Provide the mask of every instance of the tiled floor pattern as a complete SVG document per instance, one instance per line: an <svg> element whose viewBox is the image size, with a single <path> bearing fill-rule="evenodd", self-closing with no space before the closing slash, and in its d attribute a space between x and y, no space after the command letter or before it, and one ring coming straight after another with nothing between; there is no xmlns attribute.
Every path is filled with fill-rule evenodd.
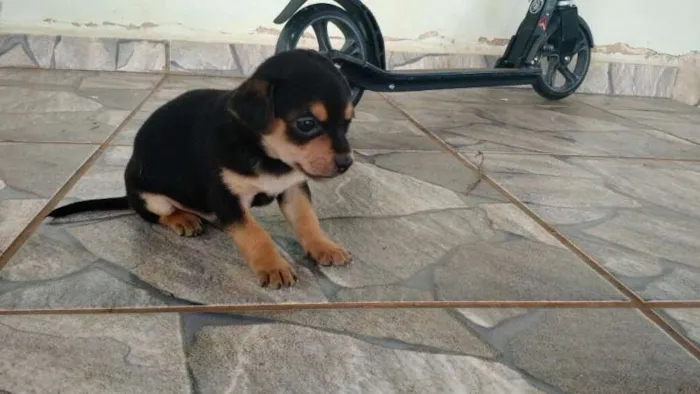
<svg viewBox="0 0 700 394"><path fill-rule="evenodd" d="M359 162L342 178L312 185L315 206L325 230L354 254L356 262L345 268L320 268L306 259L274 205L255 213L296 269L301 281L291 290L260 289L227 237L212 227L200 238L182 239L127 212L85 214L54 222L41 217L52 207L75 200L122 195L122 170L130 155L133 136L151 111L180 92L199 87L235 87L236 79L116 73L21 70L0 70L0 277L0 387L0 392L486 392L698 392L700 381L700 111L666 100L579 95L560 102L543 102L531 90L479 89L382 95L365 93L350 135ZM349 308L379 302L391 308ZM99 308L99 313L77 313L73 308ZM261 303L284 311L255 311ZM112 308L139 313L106 314ZM248 311L221 312L239 307Z"/></svg>

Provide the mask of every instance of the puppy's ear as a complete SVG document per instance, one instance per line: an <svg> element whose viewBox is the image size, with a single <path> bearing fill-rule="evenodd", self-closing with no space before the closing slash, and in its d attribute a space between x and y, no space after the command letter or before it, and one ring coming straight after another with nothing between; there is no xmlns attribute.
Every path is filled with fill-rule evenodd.
<svg viewBox="0 0 700 394"><path fill-rule="evenodd" d="M249 79L239 86L234 92L229 101L229 112L252 130L262 132L268 128L274 117L274 110L272 102L272 87L269 82L257 79Z"/></svg>

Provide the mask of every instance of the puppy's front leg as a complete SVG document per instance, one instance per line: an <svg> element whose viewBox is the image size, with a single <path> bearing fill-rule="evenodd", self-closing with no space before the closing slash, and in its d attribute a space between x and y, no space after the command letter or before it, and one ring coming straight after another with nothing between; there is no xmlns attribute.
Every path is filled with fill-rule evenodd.
<svg viewBox="0 0 700 394"><path fill-rule="evenodd" d="M277 250L270 236L256 221L246 208L242 206L237 198L229 195L218 203L217 215L224 225L225 230L229 235L240 252L263 287L268 286L272 288L288 287L294 284L297 279L293 269Z"/></svg>
<svg viewBox="0 0 700 394"><path fill-rule="evenodd" d="M259 280L262 287L268 286L272 288L288 287L294 284L297 278L292 268L278 252L270 236L255 220L246 210L241 220L227 226L226 231L231 237L234 243Z"/></svg>
<svg viewBox="0 0 700 394"><path fill-rule="evenodd" d="M305 183L287 189L278 199L281 210L286 219L292 226L296 236L306 253L318 263L325 266L334 265L344 265L351 261L351 255L342 247L336 244L326 236L320 226L318 218L312 208L310 197L310 191L307 184Z"/></svg>

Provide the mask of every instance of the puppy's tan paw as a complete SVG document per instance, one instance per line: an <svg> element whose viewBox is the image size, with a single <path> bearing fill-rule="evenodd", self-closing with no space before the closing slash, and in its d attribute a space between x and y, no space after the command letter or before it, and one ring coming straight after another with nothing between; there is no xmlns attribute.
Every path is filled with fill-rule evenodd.
<svg viewBox="0 0 700 394"><path fill-rule="evenodd" d="M307 247L307 254L320 265L325 266L332 266L330 265L338 266L345 265L353 260L350 253L342 247L329 240L318 240L309 244Z"/></svg>
<svg viewBox="0 0 700 394"><path fill-rule="evenodd" d="M178 235L188 237L193 237L202 234L203 228L201 219L195 215L182 211L176 211L171 214L160 219L160 223L170 228Z"/></svg>
<svg viewBox="0 0 700 394"><path fill-rule="evenodd" d="M253 262L250 264L262 287L269 287L274 289L278 289L284 287L291 287L296 283L297 277L294 271L290 265L280 257L266 257Z"/></svg>

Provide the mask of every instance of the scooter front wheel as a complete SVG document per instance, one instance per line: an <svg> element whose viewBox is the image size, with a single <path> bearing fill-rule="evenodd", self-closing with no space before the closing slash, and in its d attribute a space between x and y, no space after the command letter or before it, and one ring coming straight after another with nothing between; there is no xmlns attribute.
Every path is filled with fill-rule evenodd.
<svg viewBox="0 0 700 394"><path fill-rule="evenodd" d="M332 49L366 61L368 57L368 44L361 29L345 10L336 6L322 3L308 6L293 15L283 28L279 36L276 47L276 53L287 51L298 47L301 39L307 37L306 31L310 26L313 31L318 48L313 48L324 54L328 54ZM354 105L358 104L365 90L350 83L352 100ZM333 48L332 38L337 42L341 39L331 36L328 30L330 24L334 25L342 35L342 44L336 44L339 48Z"/></svg>
<svg viewBox="0 0 700 394"><path fill-rule="evenodd" d="M589 70L591 59L591 46L590 41L580 23L579 28L581 37L574 50L572 55L568 56L562 55L556 37L559 27L555 25L548 34L544 44L538 55L540 67L542 68L542 74L533 85L534 90L541 96L550 100L559 100L567 97L574 93L582 84Z"/></svg>

